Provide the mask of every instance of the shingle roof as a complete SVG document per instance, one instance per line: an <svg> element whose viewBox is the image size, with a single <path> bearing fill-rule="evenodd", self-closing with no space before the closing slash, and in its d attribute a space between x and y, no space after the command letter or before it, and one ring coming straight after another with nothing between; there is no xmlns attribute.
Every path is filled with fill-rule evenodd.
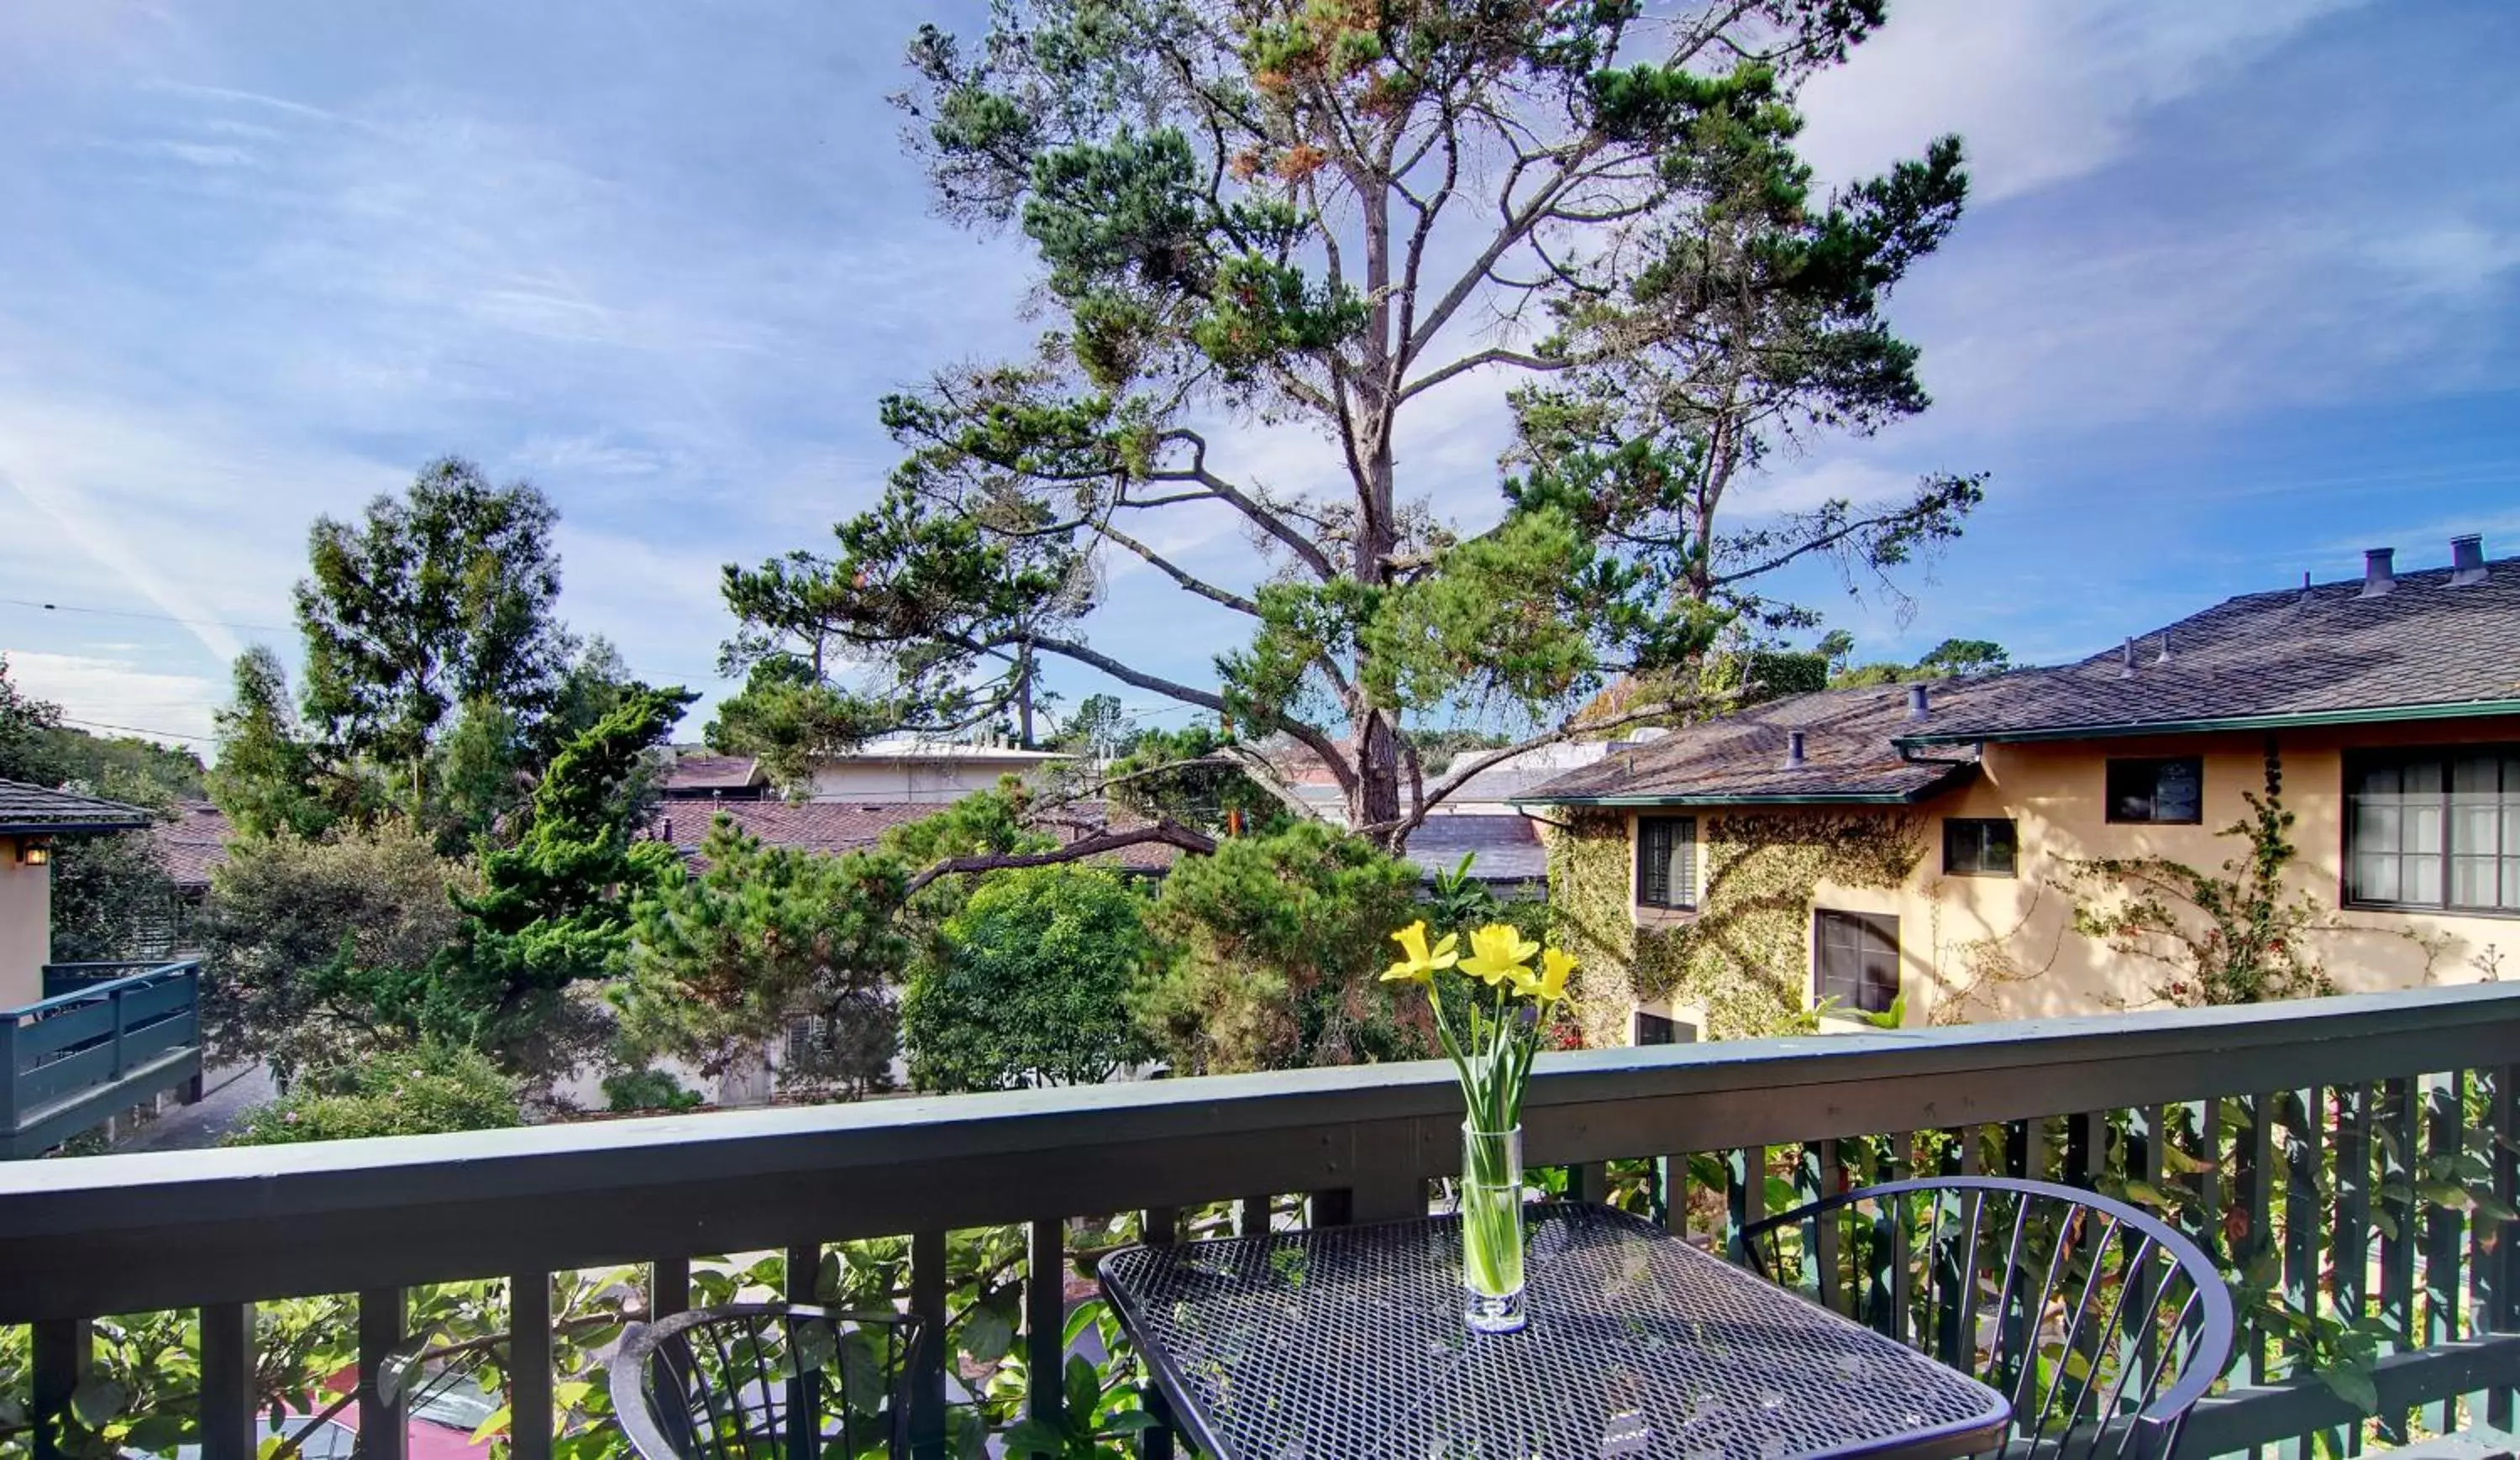
<svg viewBox="0 0 2520 1460"><path fill-rule="evenodd" d="M1546 882L1548 857L1531 820L1518 814L1459 813L1430 815L1410 837L1405 854L1428 876L1458 868L1464 853L1472 855L1471 876L1489 883Z"/></svg>
<svg viewBox="0 0 2520 1460"><path fill-rule="evenodd" d="M1912 720L1905 684L1826 691L1769 704L1685 729L1541 785L1521 798L1532 803L1917 798L1969 768L1920 759L1971 760L1975 742L2012 738L2103 736L2181 726L2473 712L2520 713L2520 557L2490 562L2484 582L2452 587L2448 568L2398 574L2392 592L2365 599L2361 579L2241 596L2138 638L2131 675L2121 648L2070 664L1962 680L1928 681L1930 715ZM1806 765L1785 769L1787 732L1806 733Z"/></svg>
<svg viewBox="0 0 2520 1460"><path fill-rule="evenodd" d="M663 788L669 793L692 793L741 789L756 784L759 778L756 762L751 757L705 754L683 754L677 756L667 771Z"/></svg>
<svg viewBox="0 0 2520 1460"><path fill-rule="evenodd" d="M2328 716L2406 707L2450 711L2461 707L2520 702L2520 557L2488 563L2485 582L2451 587L2448 568L2402 573L2386 596L2363 598L2362 579L2241 596L2137 638L2133 676L2124 675L2123 650L2099 653L2075 664L1999 676L2002 692L1935 715L1914 737L1920 743L2087 731L2098 733L2215 720Z"/></svg>
<svg viewBox="0 0 2520 1460"><path fill-rule="evenodd" d="M234 834L231 823L215 805L205 801L188 801L177 804L171 819L155 824L149 835L160 865L178 890L206 889L213 870L227 860L226 843Z"/></svg>
<svg viewBox="0 0 2520 1460"><path fill-rule="evenodd" d="M16 781L0 780L0 833L32 833L116 830L149 826L152 814L140 807L75 792L47 788Z"/></svg>
<svg viewBox="0 0 2520 1460"><path fill-rule="evenodd" d="M713 813L728 815L743 831L769 844L832 854L870 848L891 828L936 815L946 807L935 802L875 802L738 800L696 806L689 802L663 802L649 823L649 836L671 843L688 861L698 864L698 850L709 830ZM1068 841L1109 825L1126 827L1138 824L1124 813L1112 818L1101 802L1063 807L1049 829ZM1169 866L1179 849L1163 844L1140 844L1110 854L1109 861L1133 871L1157 871Z"/></svg>
<svg viewBox="0 0 2520 1460"><path fill-rule="evenodd" d="M1528 803L1649 801L1663 803L1760 801L1795 802L1822 799L1912 800L1956 778L1974 773L1974 763L1920 763L1902 754L1891 737L1915 723L1907 718L1907 687L1889 685L1811 693L1679 729L1550 781L1521 797ZM1944 697L1964 703L1994 681L1948 681L1937 687ZM1805 764L1786 768L1790 731L1805 733Z"/></svg>

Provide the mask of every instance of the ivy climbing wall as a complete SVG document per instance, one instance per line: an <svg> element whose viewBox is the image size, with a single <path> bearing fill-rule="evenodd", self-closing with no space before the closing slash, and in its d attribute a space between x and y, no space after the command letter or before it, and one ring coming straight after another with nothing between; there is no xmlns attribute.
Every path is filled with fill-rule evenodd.
<svg viewBox="0 0 2520 1460"><path fill-rule="evenodd" d="M1808 993L1811 929L1816 893L1822 885L1894 890L1908 884L1925 851L1924 825L1915 815L1893 811L1838 813L1792 811L1700 814L1699 825L1702 882L1696 914L1658 926L1638 927L1631 900L1631 849L1625 814L1569 809L1563 827L1548 829L1552 911L1557 937L1580 958L1578 1012L1588 1044L1624 1044L1631 1003L1666 998L1706 1010L1710 1037L1731 1038L1807 1030L1813 1026Z"/></svg>

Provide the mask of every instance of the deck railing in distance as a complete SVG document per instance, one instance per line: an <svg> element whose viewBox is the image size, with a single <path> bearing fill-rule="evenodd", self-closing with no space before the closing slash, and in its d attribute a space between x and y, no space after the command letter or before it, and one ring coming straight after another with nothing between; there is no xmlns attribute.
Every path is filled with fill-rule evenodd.
<svg viewBox="0 0 2520 1460"><path fill-rule="evenodd" d="M14 1009L0 1009L0 1161L36 1156L169 1090L198 1094L202 1057L198 961L149 963L49 965L45 971L46 999Z"/></svg>
<svg viewBox="0 0 2520 1460"><path fill-rule="evenodd" d="M405 1295L414 1285L500 1277L522 1295L509 1365L518 1460L551 1454L554 1384L541 1329L556 1272L643 1263L650 1310L691 1302L696 1257L785 1251L790 1290L810 1295L831 1242L907 1237L900 1300L938 1333L948 1326L948 1232L1012 1225L1034 1415L1056 1418L1073 1216L1139 1210L1155 1240L1209 1204L1234 1203L1241 1221L1338 1223L1421 1213L1458 1162L1459 1104L1447 1066L1427 1063L589 1123L443 1136L26 1163L0 1168L0 1324L35 1324L32 1403L67 1404L100 1315L199 1308L204 1453L213 1459L254 1453L253 1302L290 1295L359 1294L364 1373L376 1374L404 1335ZM1780 1201L1926 1166L2042 1174L2117 1190L2172 1213L2235 1274L2247 1316L2228 1386L2187 1428L2182 1454L2351 1452L2365 1439L2480 1421L2507 1427L2520 1382L2520 1229L2506 1241L2489 1214L2513 1208L2520 1104L2520 987L2482 985L2249 1007L1567 1054L1542 1059L1525 1109L1528 1153L1568 1195L1620 1199L1714 1245ZM944 1453L952 1345L923 1347L911 1415L923 1454ZM387 1433L394 1406L379 1393L363 1404L363 1433Z"/></svg>

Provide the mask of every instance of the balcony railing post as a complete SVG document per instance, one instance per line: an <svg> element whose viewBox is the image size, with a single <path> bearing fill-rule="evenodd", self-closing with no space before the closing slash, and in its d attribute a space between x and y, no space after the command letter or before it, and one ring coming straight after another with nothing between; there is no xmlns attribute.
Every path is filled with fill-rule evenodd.
<svg viewBox="0 0 2520 1460"><path fill-rule="evenodd" d="M1028 1376L1028 1412L1031 1417L1055 1428L1058 1424L1063 1401L1065 1303L1065 1222L1057 1218L1039 1218L1030 1223L1028 1262L1024 1300Z"/></svg>
<svg viewBox="0 0 2520 1460"><path fill-rule="evenodd" d="M404 1289L393 1287L362 1291L358 1296L359 1362L359 1432L361 1460L406 1460L408 1437L407 1404L403 1386L388 1397L380 1383L385 1368L406 1341L407 1302Z"/></svg>
<svg viewBox="0 0 2520 1460"><path fill-rule="evenodd" d="M786 1380L786 1406L788 1422L785 1450L789 1460L816 1460L821 1437L821 1398L817 1375L799 1362ZM823 1253L820 1244L808 1243L787 1247L784 1265L785 1297L790 1303L816 1304ZM791 1331L788 1343L796 1343Z"/></svg>
<svg viewBox="0 0 2520 1460"><path fill-rule="evenodd" d="M913 1234L910 1311L919 1324L910 1390L909 1430L913 1455L919 1460L944 1460L946 1449L946 1390L948 1370L954 1359L956 1344L946 1330L948 1281L946 1232L929 1228Z"/></svg>
<svg viewBox="0 0 2520 1460"><path fill-rule="evenodd" d="M534 1271L516 1274L510 1280L509 1350L506 1368L509 1383L511 1460L551 1460L557 1424L554 1400L552 1274Z"/></svg>
<svg viewBox="0 0 2520 1460"><path fill-rule="evenodd" d="M14 1014L0 1012L0 1137L15 1132L18 1117L18 1083L17 1020Z"/></svg>
<svg viewBox="0 0 2520 1460"><path fill-rule="evenodd" d="M87 1319L73 1319L38 1323L32 1326L31 1416L34 1426L33 1453L37 1460L59 1460L72 1449L63 1444L61 1428L70 1421L72 1395L87 1374L93 1355L93 1330Z"/></svg>
<svg viewBox="0 0 2520 1460"><path fill-rule="evenodd" d="M128 989L116 986L109 993L112 1022L112 1050L111 1066L112 1078L118 1079L126 1072L125 1039L127 1032L127 1006L124 996Z"/></svg>
<svg viewBox="0 0 2520 1460"><path fill-rule="evenodd" d="M257 1395L255 1392L255 1312L252 1304L228 1302L202 1305L199 1315L202 1328L200 1419L204 1460L248 1460L258 1452Z"/></svg>

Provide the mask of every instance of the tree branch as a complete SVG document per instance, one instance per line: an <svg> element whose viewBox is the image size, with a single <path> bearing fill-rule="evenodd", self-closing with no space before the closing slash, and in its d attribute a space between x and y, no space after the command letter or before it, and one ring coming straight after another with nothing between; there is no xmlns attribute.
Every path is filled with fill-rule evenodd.
<svg viewBox="0 0 2520 1460"><path fill-rule="evenodd" d="M913 895L943 877L1061 864L1140 844L1167 844L1201 856L1215 851L1216 842L1196 830L1167 819L1147 827L1094 834L1046 852L976 855L942 860L914 875L905 886L904 896Z"/></svg>
<svg viewBox="0 0 2520 1460"><path fill-rule="evenodd" d="M1399 399L1404 401L1452 378L1492 363L1509 364L1537 372L1553 372L1566 369L1578 362L1567 359L1551 359L1519 350L1500 346L1487 348L1457 360L1411 383L1401 389Z"/></svg>
<svg viewBox="0 0 2520 1460"><path fill-rule="evenodd" d="M1571 717L1555 728L1513 745L1484 753L1471 758L1467 765L1449 774L1423 796L1415 813L1398 821L1360 829L1364 832L1396 832L1404 836L1421 825L1429 811L1485 770L1533 751L1588 734L1619 728L1639 721L1660 717L1710 703L1705 696L1687 700L1658 702L1603 719L1577 720Z"/></svg>
<svg viewBox="0 0 2520 1460"><path fill-rule="evenodd" d="M1118 544L1170 577L1183 589L1231 609L1255 617L1260 614L1255 602L1245 597L1193 576L1139 540L1105 524L1095 528L1100 535Z"/></svg>

